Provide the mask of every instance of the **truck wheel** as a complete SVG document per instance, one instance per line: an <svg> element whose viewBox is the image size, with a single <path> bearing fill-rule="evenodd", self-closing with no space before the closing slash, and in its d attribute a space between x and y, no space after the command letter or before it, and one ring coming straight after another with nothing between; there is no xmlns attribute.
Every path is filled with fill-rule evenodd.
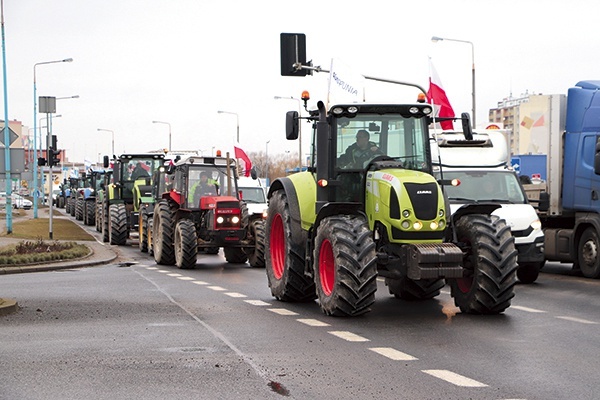
<svg viewBox="0 0 600 400"><path fill-rule="evenodd" d="M578 249L578 256L579 268L584 276L588 278L600 278L600 256L598 253L600 249L599 237L595 229L589 226L583 233L580 239Z"/></svg>
<svg viewBox="0 0 600 400"><path fill-rule="evenodd" d="M103 242L108 242L109 240L109 224L108 211L110 206L108 204L104 203L101 211L102 213L102 234Z"/></svg>
<svg viewBox="0 0 600 400"><path fill-rule="evenodd" d="M465 243L463 265L466 271L463 278L450 279L451 293L456 305L465 313L476 314L497 314L502 312L510 306L510 302L514 295L514 287L516 283L517 257L517 252L514 245L514 239L505 221L496 216L484 215L466 215L458 220L456 226L458 242Z"/></svg>
<svg viewBox="0 0 600 400"><path fill-rule="evenodd" d="M440 290L444 287L445 283L443 279L425 279L416 281L405 277L399 279L385 278L385 283L388 287L389 293L395 296L396 298L406 300L425 300L434 298L440 294Z"/></svg>
<svg viewBox="0 0 600 400"><path fill-rule="evenodd" d="M128 234L127 219L126 209L124 204L120 203L111 205L109 209L110 216L109 221L109 243L112 245L125 245Z"/></svg>
<svg viewBox="0 0 600 400"><path fill-rule="evenodd" d="M315 241L314 255L316 288L322 311L327 315L340 316L356 316L370 311L370 306L374 303L377 286L376 279L377 275L375 249L375 244L372 238L372 234L365 219L357 216L344 215L325 218L318 228Z"/></svg>
<svg viewBox="0 0 600 400"><path fill-rule="evenodd" d="M254 247L252 251L248 256L248 260L251 267L265 267L265 224L263 220L256 220L251 223L250 228L252 236L254 239Z"/></svg>
<svg viewBox="0 0 600 400"><path fill-rule="evenodd" d="M138 246L141 252L148 252L148 215L146 206L140 209L139 216L138 229L139 231Z"/></svg>
<svg viewBox="0 0 600 400"><path fill-rule="evenodd" d="M245 252L243 248L225 247L224 246L223 250L225 258L228 263L240 264L244 263L249 259Z"/></svg>
<svg viewBox="0 0 600 400"><path fill-rule="evenodd" d="M82 221L83 219L83 215L84 201L81 199L77 199L75 205L75 219L79 221Z"/></svg>
<svg viewBox="0 0 600 400"><path fill-rule="evenodd" d="M517 277L521 283L526 284L530 284L536 281L539 275L539 272L544 263L545 262L529 262L525 263L519 263L517 271Z"/></svg>
<svg viewBox="0 0 600 400"><path fill-rule="evenodd" d="M178 268L185 269L190 269L195 267L197 261L198 247L196 228L193 222L188 219L182 219L177 224L175 228L174 240L175 258L175 263Z"/></svg>
<svg viewBox="0 0 600 400"><path fill-rule="evenodd" d="M269 285L272 295L279 300L286 301L306 302L314 300L316 296L314 281L304 274L304 255L298 247L292 245L292 226L293 222L291 218L286 193L282 190L277 190L269 200L268 215L266 225L266 233L265 248L269 250L266 253L266 271ZM302 230L298 225L295 230Z"/></svg>
<svg viewBox="0 0 600 400"><path fill-rule="evenodd" d="M155 210L153 220L153 234L152 232L154 258L157 263L163 265L171 265L175 264L175 259L173 239L174 231L170 207L167 201L160 201Z"/></svg>
<svg viewBox="0 0 600 400"><path fill-rule="evenodd" d="M90 226L95 224L95 202L88 201L90 202L86 202L86 225Z"/></svg>

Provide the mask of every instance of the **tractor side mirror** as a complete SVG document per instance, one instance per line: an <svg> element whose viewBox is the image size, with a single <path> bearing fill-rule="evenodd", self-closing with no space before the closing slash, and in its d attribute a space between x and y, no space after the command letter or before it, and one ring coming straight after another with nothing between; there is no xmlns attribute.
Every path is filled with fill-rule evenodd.
<svg viewBox="0 0 600 400"><path fill-rule="evenodd" d="M473 133L469 114L467 113L461 113L462 130L466 140L473 140Z"/></svg>
<svg viewBox="0 0 600 400"><path fill-rule="evenodd" d="M289 140L295 140L298 138L299 130L299 115L297 111L288 111L286 114L286 138Z"/></svg>

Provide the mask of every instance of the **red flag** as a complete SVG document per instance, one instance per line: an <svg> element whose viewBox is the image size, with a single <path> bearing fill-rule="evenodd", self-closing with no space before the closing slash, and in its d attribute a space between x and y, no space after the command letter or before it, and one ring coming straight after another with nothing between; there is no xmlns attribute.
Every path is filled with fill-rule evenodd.
<svg viewBox="0 0 600 400"><path fill-rule="evenodd" d="M427 101L439 107L439 113L435 116L440 117L454 117L455 115L452 107L444 90L436 70L430 60L431 76L429 80L430 85L427 94ZM440 121L441 129L453 129L453 120L447 121Z"/></svg>
<svg viewBox="0 0 600 400"><path fill-rule="evenodd" d="M236 145L234 145L234 150L236 159L242 159L244 162L245 166L244 170L244 174L246 177L250 176L250 171L252 167L252 163L247 155L244 151L244 150L239 147Z"/></svg>

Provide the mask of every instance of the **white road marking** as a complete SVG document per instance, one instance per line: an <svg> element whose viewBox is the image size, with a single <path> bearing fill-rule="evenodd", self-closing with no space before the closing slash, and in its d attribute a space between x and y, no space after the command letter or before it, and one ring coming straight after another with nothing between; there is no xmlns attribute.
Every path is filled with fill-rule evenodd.
<svg viewBox="0 0 600 400"><path fill-rule="evenodd" d="M178 277L178 279L186 281L193 280L196 278L182 276L180 277Z"/></svg>
<svg viewBox="0 0 600 400"><path fill-rule="evenodd" d="M176 273L170 273L166 275L173 277L178 277L183 275Z"/></svg>
<svg viewBox="0 0 600 400"><path fill-rule="evenodd" d="M374 348L370 348L370 350L382 355L393 360L402 361L411 361L419 359L410 355L388 347L376 347Z"/></svg>
<svg viewBox="0 0 600 400"><path fill-rule="evenodd" d="M159 268L155 267L146 266L146 269L151 270L159 270L157 269Z"/></svg>
<svg viewBox="0 0 600 400"><path fill-rule="evenodd" d="M541 310L527 307L510 305L510 309L511 309L521 310L522 311L534 313L546 313L546 311Z"/></svg>
<svg viewBox="0 0 600 400"><path fill-rule="evenodd" d="M468 387L487 387L488 385L482 383L447 370L421 370L423 372L438 378L444 380L457 386Z"/></svg>
<svg viewBox="0 0 600 400"><path fill-rule="evenodd" d="M330 326L330 324L314 319L298 319L296 320L307 325L316 327L319 326Z"/></svg>
<svg viewBox="0 0 600 400"><path fill-rule="evenodd" d="M250 305L261 306L269 306L272 304L263 301L261 300L243 300L247 303L252 304Z"/></svg>
<svg viewBox="0 0 600 400"><path fill-rule="evenodd" d="M158 272L163 273L168 273L171 271L165 270L158 270Z"/></svg>
<svg viewBox="0 0 600 400"><path fill-rule="evenodd" d="M228 293L224 293L227 295L234 298L242 298L247 297L246 295L239 293L234 292L230 292Z"/></svg>
<svg viewBox="0 0 600 400"><path fill-rule="evenodd" d="M298 315L298 313L285 309L281 308L278 308L274 309L267 309L270 311L280 315Z"/></svg>
<svg viewBox="0 0 600 400"><path fill-rule="evenodd" d="M598 324L598 322L591 321L589 320L572 317L566 316L556 316L556 318L574 322L576 322L584 324Z"/></svg>
<svg viewBox="0 0 600 400"><path fill-rule="evenodd" d="M347 331L331 331L327 333L331 334L347 341L354 342L364 342L371 341L368 339L363 337Z"/></svg>
<svg viewBox="0 0 600 400"><path fill-rule="evenodd" d="M228 290L224 288L219 286L208 286L209 289L216 291L225 291Z"/></svg>
<svg viewBox="0 0 600 400"><path fill-rule="evenodd" d="M208 285L208 283L203 281L193 281L192 283L199 285Z"/></svg>

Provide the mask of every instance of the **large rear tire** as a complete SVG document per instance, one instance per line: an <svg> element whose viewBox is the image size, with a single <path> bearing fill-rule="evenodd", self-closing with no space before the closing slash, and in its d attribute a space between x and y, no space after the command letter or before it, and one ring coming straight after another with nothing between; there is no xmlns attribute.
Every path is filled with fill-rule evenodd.
<svg viewBox="0 0 600 400"><path fill-rule="evenodd" d="M500 314L508 308L514 295L514 287L516 283L517 259L517 252L514 245L514 240L509 228L504 220L492 215L466 215L457 221L456 226L458 241L464 243L466 252L463 261L467 274L462 278L449 280L452 295L456 304L464 313L477 314Z"/></svg>
<svg viewBox="0 0 600 400"><path fill-rule="evenodd" d="M95 224L95 201L86 201L85 206L85 225L91 226Z"/></svg>
<svg viewBox="0 0 600 400"><path fill-rule="evenodd" d="M304 247L294 245L292 235L292 224L287 197L283 190L277 190L269 200L268 215L266 225L266 231L265 248L268 249L266 253L266 271L269 285L272 295L279 300L286 301L306 302L314 300L316 296L314 281L304 274ZM303 242L305 247L306 241L302 238L295 238L297 242ZM295 233L301 231L301 227L295 227Z"/></svg>
<svg viewBox="0 0 600 400"><path fill-rule="evenodd" d="M153 220L153 231L152 235L154 259L157 264L166 265L175 265L174 243L173 238L174 230L171 210L167 201L160 201L155 210Z"/></svg>
<svg viewBox="0 0 600 400"><path fill-rule="evenodd" d="M75 203L75 215L74 215L76 220L81 221L83 220L84 202L84 200L82 199L77 199Z"/></svg>
<svg viewBox="0 0 600 400"><path fill-rule="evenodd" d="M125 205L122 202L117 204L112 204L109 209L110 216L109 221L109 243L112 245L125 245L127 240L128 234L127 217Z"/></svg>
<svg viewBox="0 0 600 400"><path fill-rule="evenodd" d="M376 280L377 274L375 244L365 218L351 215L339 215L324 219L319 226L315 241L314 255L316 287L321 309L326 315L339 316L357 316L370 311L370 306L374 303L377 286Z"/></svg>
<svg viewBox="0 0 600 400"><path fill-rule="evenodd" d="M251 253L248 254L248 261L251 267L265 267L265 222L260 219L251 222L249 229L251 230L251 234L254 239L254 247Z"/></svg>
<svg viewBox="0 0 600 400"><path fill-rule="evenodd" d="M388 287L389 293L400 299L412 301L413 300L425 300L434 298L440 294L440 290L444 287L445 283L443 279L425 279L416 281L405 277L399 279L385 278L385 283Z"/></svg>
<svg viewBox="0 0 600 400"><path fill-rule="evenodd" d="M175 228L174 242L175 256L175 263L178 268L183 269L190 269L195 267L197 261L198 247L196 228L193 222L187 219L182 219L177 224Z"/></svg>
<svg viewBox="0 0 600 400"><path fill-rule="evenodd" d="M585 277L592 278L600 278L600 245L598 233L596 231L593 227L588 227L583 233L580 239L578 247L578 262L580 271Z"/></svg>

